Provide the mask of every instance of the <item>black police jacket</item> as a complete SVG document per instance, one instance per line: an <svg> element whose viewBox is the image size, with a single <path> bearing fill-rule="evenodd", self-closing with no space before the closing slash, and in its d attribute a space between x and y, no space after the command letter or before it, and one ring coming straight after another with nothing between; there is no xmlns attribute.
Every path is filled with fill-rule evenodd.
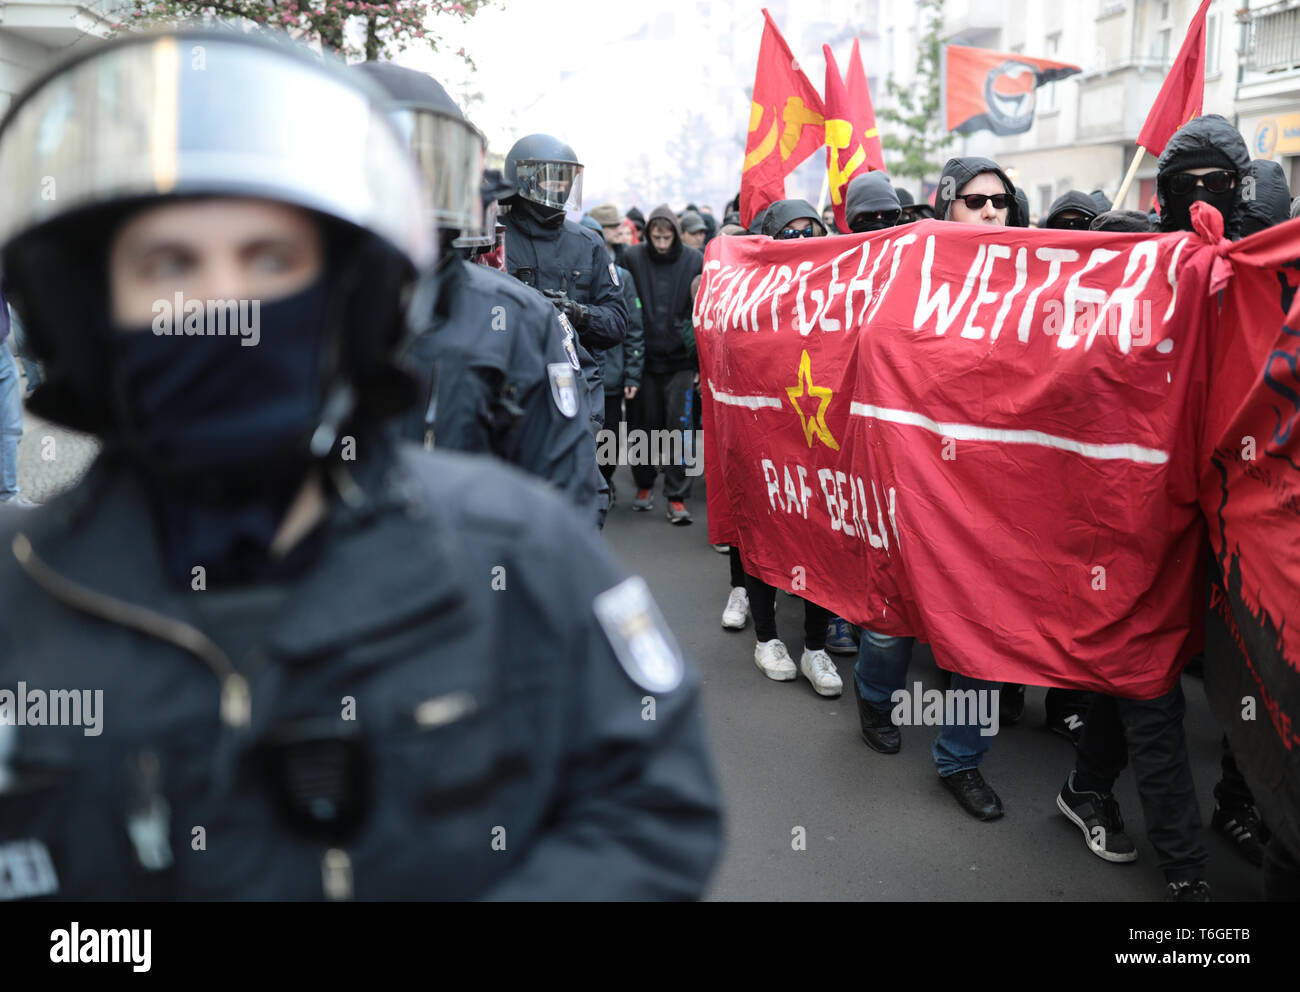
<svg viewBox="0 0 1300 992"><path fill-rule="evenodd" d="M223 632L204 622L197 597L213 594L167 583L144 493L134 474L105 452L77 488L37 511L0 511L0 707L23 703L24 723L0 727L0 897L263 899L361 899L680 899L700 896L719 851L719 809L697 704L697 686L638 579L629 580L566 501L523 474L489 459L365 444L359 461L332 469L346 500L333 498L312 568L282 588L282 604L242 657L222 653ZM60 726L42 724L35 700L62 690L102 690L98 734L65 698Z"/></svg>
<svg viewBox="0 0 1300 992"><path fill-rule="evenodd" d="M591 432L592 404L573 336L549 300L498 270L452 258L428 278L436 280L436 301L426 325L416 334L403 358L422 384L420 403L403 419L401 435L417 443L430 440L438 447L470 453L490 453L556 485L592 520L600 516L602 482Z"/></svg>
<svg viewBox="0 0 1300 992"><path fill-rule="evenodd" d="M601 237L591 230L567 220L557 227L543 226L522 207L515 207L504 215L507 270L511 276L538 290L564 292L571 300L589 307L589 325L578 329L580 340L589 351L612 347L624 340L628 317L619 278Z"/></svg>

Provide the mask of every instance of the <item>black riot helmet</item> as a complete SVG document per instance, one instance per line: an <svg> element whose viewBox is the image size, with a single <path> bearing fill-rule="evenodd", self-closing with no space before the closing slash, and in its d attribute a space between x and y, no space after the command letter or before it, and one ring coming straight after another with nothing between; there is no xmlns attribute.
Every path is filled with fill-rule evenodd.
<svg viewBox="0 0 1300 992"><path fill-rule="evenodd" d="M483 239L490 230L486 224L480 191L486 153L486 142L481 132L466 119L462 111L437 81L423 72L389 63L369 61L351 67L378 84L390 96L389 117L408 144L424 178L434 225L454 238Z"/></svg>
<svg viewBox="0 0 1300 992"><path fill-rule="evenodd" d="M275 35L185 28L131 35L83 52L37 79L15 99L0 125L0 257L7 293L49 375L30 401L38 414L75 428L101 434L125 431L135 412L124 404L109 315L108 245L122 223L144 208L198 198L254 198L303 209L324 233L327 297L317 405L305 424L313 455L320 458L341 425L355 416L386 418L415 396L394 358L407 332L403 297L434 258L433 231L421 221L425 193L405 145L384 114L384 95L336 61Z"/></svg>
<svg viewBox="0 0 1300 992"><path fill-rule="evenodd" d="M520 139L513 145L507 155L504 168L504 179L513 186L517 196L555 210L581 210L583 167L572 148L555 137L544 134L533 134Z"/></svg>

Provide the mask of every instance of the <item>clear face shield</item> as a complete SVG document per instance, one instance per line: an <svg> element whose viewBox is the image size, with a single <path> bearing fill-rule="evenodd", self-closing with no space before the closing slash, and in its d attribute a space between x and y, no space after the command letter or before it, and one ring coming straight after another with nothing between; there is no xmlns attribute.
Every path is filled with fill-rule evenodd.
<svg viewBox="0 0 1300 992"><path fill-rule="evenodd" d="M523 160L516 164L517 189L524 198L543 205L568 212L581 211L583 165L575 163L531 160Z"/></svg>
<svg viewBox="0 0 1300 992"><path fill-rule="evenodd" d="M0 141L0 245L42 223L78 209L138 197L222 195L266 198L307 208L373 232L401 250L418 270L434 259L434 232L425 220L425 192L409 155L383 108L358 89L340 65L324 63L284 44L247 37L183 31L169 34L128 36L64 67L27 94L5 117Z"/></svg>
<svg viewBox="0 0 1300 992"><path fill-rule="evenodd" d="M487 224L482 205L481 184L486 154L486 142L482 134L468 122L422 108L399 107L392 112L393 122L408 144L418 164L428 192L434 225L440 228L460 231L462 237L477 239L489 236L493 228Z"/></svg>

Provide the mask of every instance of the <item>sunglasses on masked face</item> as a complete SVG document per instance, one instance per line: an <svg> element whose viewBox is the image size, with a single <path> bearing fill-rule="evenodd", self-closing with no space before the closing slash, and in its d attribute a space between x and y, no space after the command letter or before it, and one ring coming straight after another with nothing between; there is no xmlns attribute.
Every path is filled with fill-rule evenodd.
<svg viewBox="0 0 1300 992"><path fill-rule="evenodd" d="M1066 219L1062 218L1055 218L1046 226L1051 229L1070 230L1090 230L1091 218L1084 216Z"/></svg>
<svg viewBox="0 0 1300 992"><path fill-rule="evenodd" d="M1186 195L1192 193L1197 186L1202 186L1210 193L1223 193L1233 188L1236 178L1236 173L1226 170L1218 170L1201 175L1195 175L1188 173L1178 173L1169 178L1169 191L1176 195Z"/></svg>
<svg viewBox="0 0 1300 992"><path fill-rule="evenodd" d="M816 237L816 231L812 226L801 230L797 230L792 228L786 228L780 231L776 236L776 240L788 240L800 238L807 238Z"/></svg>
<svg viewBox="0 0 1300 992"><path fill-rule="evenodd" d="M995 209L1000 210L1008 208L1012 200L1010 195L1004 193L995 195L973 194L956 197L964 202L968 209L975 211L983 208L986 202L991 202Z"/></svg>

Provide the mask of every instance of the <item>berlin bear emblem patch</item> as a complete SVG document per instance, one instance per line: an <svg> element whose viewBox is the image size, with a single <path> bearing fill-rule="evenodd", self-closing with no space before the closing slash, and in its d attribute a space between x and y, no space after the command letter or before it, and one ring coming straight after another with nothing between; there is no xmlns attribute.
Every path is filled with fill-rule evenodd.
<svg viewBox="0 0 1300 992"><path fill-rule="evenodd" d="M578 396L575 373L568 363L551 363L546 366L553 400L560 411L565 417L571 419L575 417L578 411Z"/></svg>

